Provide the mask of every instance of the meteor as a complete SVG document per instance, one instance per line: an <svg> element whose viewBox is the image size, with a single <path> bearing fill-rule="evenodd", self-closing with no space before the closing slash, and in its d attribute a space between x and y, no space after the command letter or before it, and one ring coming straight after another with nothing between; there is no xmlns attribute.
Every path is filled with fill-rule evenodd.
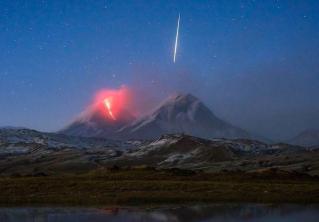
<svg viewBox="0 0 319 222"><path fill-rule="evenodd" d="M175 42L174 52L174 56L173 60L175 64L176 61L176 56L178 44L179 33L180 19L180 13L179 13L177 25L176 37Z"/></svg>

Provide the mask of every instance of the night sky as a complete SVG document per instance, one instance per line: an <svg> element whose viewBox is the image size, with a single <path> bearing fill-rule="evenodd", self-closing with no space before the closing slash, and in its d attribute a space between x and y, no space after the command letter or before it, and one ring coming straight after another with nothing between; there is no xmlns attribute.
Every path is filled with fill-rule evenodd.
<svg viewBox="0 0 319 222"><path fill-rule="evenodd" d="M211 108L216 115L240 127L272 139L286 139L307 128L319 128L319 1L301 0L279 0L221 1L187 0L173 1L147 0L69 1L65 0L39 1L28 0L24 1L1 0L0 8L0 126L22 126L47 131L55 131L66 125L89 104L96 91L102 88L118 88L123 84L135 90L140 97L141 106L145 112L167 96L174 92L189 92L199 97ZM178 13L181 14L180 34L176 64L173 63L173 51Z"/></svg>

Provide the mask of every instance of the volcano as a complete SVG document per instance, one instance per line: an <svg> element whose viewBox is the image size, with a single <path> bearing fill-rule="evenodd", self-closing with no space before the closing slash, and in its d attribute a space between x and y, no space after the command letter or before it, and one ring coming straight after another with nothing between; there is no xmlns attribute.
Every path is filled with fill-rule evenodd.
<svg viewBox="0 0 319 222"><path fill-rule="evenodd" d="M165 101L156 109L152 113L141 118L122 128L118 132L122 138L135 139L154 139L164 134L181 133L204 138L250 138L249 133L242 129L234 126L216 117L210 109L206 106L196 97L190 94L179 94L169 98Z"/></svg>
<svg viewBox="0 0 319 222"><path fill-rule="evenodd" d="M238 127L232 125L214 115L214 113L197 98L190 94L180 94L167 98L159 107L149 114L137 119L127 111L123 110L115 116L110 112L109 106L106 106L104 99L102 103L102 108L97 107L86 111L67 127L60 131L60 133L76 136L93 137L101 137L125 140L130 139L154 139L159 137L164 134L172 134L181 133L208 139L217 138L227 138L231 139L238 138L251 138L250 134L244 130Z"/></svg>
<svg viewBox="0 0 319 222"><path fill-rule="evenodd" d="M110 89L104 89L97 92L93 101L91 105L70 124L66 127L58 132L60 133L73 136L92 137L97 137L112 138L116 137L116 133L119 129L128 124L132 122L135 118L127 109L128 105L130 101L130 92L128 88L124 86L120 87L122 88L109 90Z"/></svg>
<svg viewBox="0 0 319 222"><path fill-rule="evenodd" d="M63 129L58 132L62 134L74 136L91 137L112 138L117 137L116 132L121 128L131 122L136 118L128 112L122 112L120 116L118 116L116 120L106 118L104 114L99 111L99 109L88 109L78 117L70 124Z"/></svg>

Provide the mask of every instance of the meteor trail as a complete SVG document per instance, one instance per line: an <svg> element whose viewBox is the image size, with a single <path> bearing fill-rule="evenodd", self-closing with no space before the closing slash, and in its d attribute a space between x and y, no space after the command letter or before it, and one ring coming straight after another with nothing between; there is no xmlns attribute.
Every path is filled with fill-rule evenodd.
<svg viewBox="0 0 319 222"><path fill-rule="evenodd" d="M180 13L179 13L177 25L176 37L175 42L174 52L174 56L173 60L175 64L176 61L176 56L178 44L179 33L180 19Z"/></svg>

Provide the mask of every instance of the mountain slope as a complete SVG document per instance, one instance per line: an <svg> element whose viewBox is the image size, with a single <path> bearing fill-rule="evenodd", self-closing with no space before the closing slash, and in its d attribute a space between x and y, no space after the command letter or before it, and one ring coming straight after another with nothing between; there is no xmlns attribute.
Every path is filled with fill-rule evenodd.
<svg viewBox="0 0 319 222"><path fill-rule="evenodd" d="M299 163L300 159L308 158L309 159L313 158L310 154L317 155L318 151L313 152L300 147L294 146L287 144L268 144L254 140L244 139L217 139L209 140L183 134L171 134L162 136L158 139L143 143L134 148L127 150L123 155L104 163L110 165L115 164L121 166L149 166L165 168L185 168L192 169L206 167L226 170L243 169L248 170L271 167L280 162L285 167L292 164L290 157L295 158L297 155L299 159L292 163L296 164Z"/></svg>
<svg viewBox="0 0 319 222"><path fill-rule="evenodd" d="M23 128L19 129L8 128L4 129L0 129L0 156L3 150L5 150L9 153L18 149L19 147L22 150L26 150L33 147L41 147L47 149L55 150L64 149L76 149L115 148L123 148L130 147L129 142L112 140L100 138L91 138L83 137L69 136L62 134L51 133L41 132L35 130Z"/></svg>
<svg viewBox="0 0 319 222"><path fill-rule="evenodd" d="M304 172L319 176L319 150L311 149L285 144L268 144L253 140L243 139L218 139L208 140L183 134L164 135L155 140L147 141L117 141L104 139L69 136L51 133L44 133L33 130L23 129L0 129L0 175L13 175L17 174L26 175L65 173L87 172L94 169L117 166L124 167L135 167L146 166L166 168L204 169L216 172L241 170L247 172L258 170L265 170L277 167L283 170Z"/></svg>
<svg viewBox="0 0 319 222"><path fill-rule="evenodd" d="M319 146L319 129L315 129L311 130L306 130L302 132L295 137L289 141L289 143L297 145L306 146Z"/></svg>
<svg viewBox="0 0 319 222"><path fill-rule="evenodd" d="M62 134L74 136L91 137L114 138L118 137L116 135L117 130L134 120L134 117L128 112L123 110L119 115L116 121L107 117L104 113L100 111L103 110L99 107L90 107L78 117L70 124L63 129L58 132Z"/></svg>
<svg viewBox="0 0 319 222"><path fill-rule="evenodd" d="M157 138L161 135L175 133L183 133L199 137L212 139L210 138L250 138L249 133L222 120L217 117L197 98L189 94L180 94L166 100L159 108L149 115L143 117L124 127L117 132L122 135L120 137L139 139L152 139Z"/></svg>

